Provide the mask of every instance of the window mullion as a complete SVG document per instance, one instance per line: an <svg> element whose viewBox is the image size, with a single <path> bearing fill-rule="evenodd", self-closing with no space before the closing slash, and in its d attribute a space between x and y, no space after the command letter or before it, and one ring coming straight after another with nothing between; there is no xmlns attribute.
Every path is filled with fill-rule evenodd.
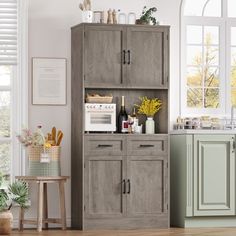
<svg viewBox="0 0 236 236"><path fill-rule="evenodd" d="M0 91L12 91L12 87L10 86L0 86Z"/></svg>
<svg viewBox="0 0 236 236"><path fill-rule="evenodd" d="M226 0L221 0L222 8L222 16L225 20L228 16L228 1Z"/></svg>
<svg viewBox="0 0 236 236"><path fill-rule="evenodd" d="M205 79L204 74L205 70L204 72L205 66L205 44L204 40L205 30L203 24L202 26L202 66L201 64L202 72L202 108L205 108L205 95L204 91L205 85Z"/></svg>
<svg viewBox="0 0 236 236"><path fill-rule="evenodd" d="M224 76L225 74L225 97L225 109L226 114L230 115L231 107L231 80L230 76L231 64L231 44L230 40L231 30L231 26L226 21L225 26L225 48L224 46L225 52L225 59L224 63L225 69Z"/></svg>

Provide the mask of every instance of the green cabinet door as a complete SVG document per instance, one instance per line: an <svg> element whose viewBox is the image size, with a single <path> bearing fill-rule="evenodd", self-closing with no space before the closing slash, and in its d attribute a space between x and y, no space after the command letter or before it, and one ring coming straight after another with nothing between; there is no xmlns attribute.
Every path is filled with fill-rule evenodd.
<svg viewBox="0 0 236 236"><path fill-rule="evenodd" d="M235 215L235 162L234 139L234 135L194 135L194 216L205 216L228 215Z"/></svg>

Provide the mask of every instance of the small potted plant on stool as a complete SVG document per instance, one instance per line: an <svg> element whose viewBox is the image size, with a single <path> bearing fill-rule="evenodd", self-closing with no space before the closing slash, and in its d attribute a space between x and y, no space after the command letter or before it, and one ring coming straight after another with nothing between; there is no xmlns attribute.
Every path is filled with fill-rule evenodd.
<svg viewBox="0 0 236 236"><path fill-rule="evenodd" d="M3 185L5 179L3 175L0 172L0 235L9 235L11 232L12 223L13 219L13 216L10 210L11 210L12 207L14 203L24 209L28 207L27 205L28 201L28 187L26 183L21 181L16 181L13 183L6 186Z"/></svg>

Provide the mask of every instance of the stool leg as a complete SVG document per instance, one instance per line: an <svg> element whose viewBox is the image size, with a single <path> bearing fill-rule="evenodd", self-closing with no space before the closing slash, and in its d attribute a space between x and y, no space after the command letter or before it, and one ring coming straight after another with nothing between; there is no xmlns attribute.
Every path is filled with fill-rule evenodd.
<svg viewBox="0 0 236 236"><path fill-rule="evenodd" d="M24 215L24 209L20 207L19 212L19 231L23 231L23 227Z"/></svg>
<svg viewBox="0 0 236 236"><path fill-rule="evenodd" d="M48 206L47 191L47 183L44 183L44 187L43 192L44 192L43 211L43 219L46 220L48 219ZM48 223L45 223L45 229L48 229Z"/></svg>
<svg viewBox="0 0 236 236"><path fill-rule="evenodd" d="M64 185L64 181L59 181L59 189L60 205L61 213L62 229L65 230L66 230L66 215L65 200L65 194Z"/></svg>
<svg viewBox="0 0 236 236"><path fill-rule="evenodd" d="M37 220L37 231L40 232L42 231L42 223L43 207L43 183L41 180L38 185L38 205Z"/></svg>

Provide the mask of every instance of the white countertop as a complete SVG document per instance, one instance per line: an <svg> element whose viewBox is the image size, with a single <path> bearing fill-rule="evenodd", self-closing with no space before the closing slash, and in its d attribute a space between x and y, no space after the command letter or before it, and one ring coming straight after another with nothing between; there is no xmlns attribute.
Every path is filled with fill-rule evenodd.
<svg viewBox="0 0 236 236"><path fill-rule="evenodd" d="M183 134L181 135L188 134L236 134L236 130L199 130L189 129L185 129L183 130L176 130L170 131L170 134L173 135L179 135Z"/></svg>

